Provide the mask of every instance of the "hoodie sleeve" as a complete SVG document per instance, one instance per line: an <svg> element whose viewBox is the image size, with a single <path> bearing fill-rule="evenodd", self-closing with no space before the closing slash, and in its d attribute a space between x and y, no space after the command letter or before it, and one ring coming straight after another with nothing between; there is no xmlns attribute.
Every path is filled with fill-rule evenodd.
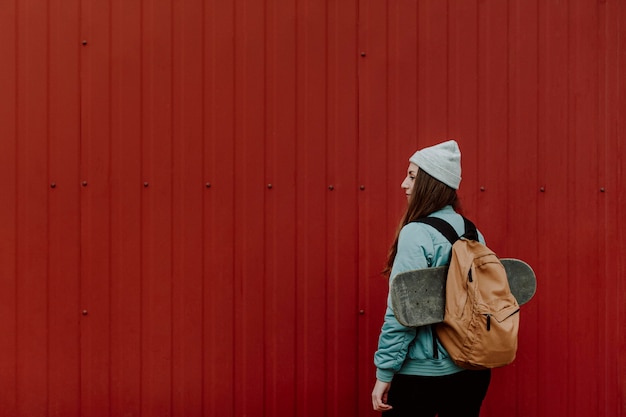
<svg viewBox="0 0 626 417"><path fill-rule="evenodd" d="M378 349L374 357L374 363L377 368L376 377L383 382L390 382L395 374L402 366L407 354L409 345L416 335L416 329L403 326L396 319L391 306L391 299L389 294L387 300L387 305L378 345ZM400 231L397 253L390 276L390 283L398 273L429 267L432 260L433 246L432 240L424 225L417 223L409 223Z"/></svg>

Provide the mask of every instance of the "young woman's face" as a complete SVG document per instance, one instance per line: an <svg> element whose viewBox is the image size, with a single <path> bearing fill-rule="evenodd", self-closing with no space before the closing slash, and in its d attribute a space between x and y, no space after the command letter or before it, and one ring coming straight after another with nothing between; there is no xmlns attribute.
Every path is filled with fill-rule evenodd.
<svg viewBox="0 0 626 417"><path fill-rule="evenodd" d="M413 163L410 163L407 169L407 175L403 181L401 187L405 192L408 200L413 190L416 174L417 176L418 166Z"/></svg>

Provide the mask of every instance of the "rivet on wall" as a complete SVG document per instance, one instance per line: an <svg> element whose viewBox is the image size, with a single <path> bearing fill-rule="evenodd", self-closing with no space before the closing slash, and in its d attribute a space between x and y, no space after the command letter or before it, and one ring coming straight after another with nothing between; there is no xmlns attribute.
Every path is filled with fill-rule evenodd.
<svg viewBox="0 0 626 417"><path fill-rule="evenodd" d="M209 182L208 181L205 185L206 188L211 188L211 183Z"/></svg>
<svg viewBox="0 0 626 417"><path fill-rule="evenodd" d="M481 192L484 192L485 191L485 187L483 186L481 186L480 189Z"/></svg>
<svg viewBox="0 0 626 417"><path fill-rule="evenodd" d="M605 188L603 187L601 187L600 190L600 192L604 193L605 192Z"/></svg>
<svg viewBox="0 0 626 417"><path fill-rule="evenodd" d="M51 188L56 188L56 183L54 182L53 181L50 185Z"/></svg>
<svg viewBox="0 0 626 417"><path fill-rule="evenodd" d="M273 184L272 183L268 183L267 186L268 189L272 189L273 188Z"/></svg>
<svg viewBox="0 0 626 417"><path fill-rule="evenodd" d="M544 188L543 186L539 188L540 192L543 192L541 193L545 192L545 186Z"/></svg>
<svg viewBox="0 0 626 417"><path fill-rule="evenodd" d="M86 187L88 185L87 181L82 181L81 185L84 187Z"/></svg>
<svg viewBox="0 0 626 417"><path fill-rule="evenodd" d="M363 190L361 191L365 190L365 185L360 185L359 189L360 187L360 190Z"/></svg>
<svg viewBox="0 0 626 417"><path fill-rule="evenodd" d="M331 191L333 191L335 187L333 186L335 185L329 185L328 189Z"/></svg>
<svg viewBox="0 0 626 417"><path fill-rule="evenodd" d="M145 188L149 187L149 181L148 183L147 181L143 183L143 185Z"/></svg>

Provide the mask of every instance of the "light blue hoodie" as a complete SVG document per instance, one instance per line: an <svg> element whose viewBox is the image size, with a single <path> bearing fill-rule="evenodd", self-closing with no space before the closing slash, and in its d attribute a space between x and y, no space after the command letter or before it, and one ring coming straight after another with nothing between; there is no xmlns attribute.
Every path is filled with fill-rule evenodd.
<svg viewBox="0 0 626 417"><path fill-rule="evenodd" d="M397 321L391 308L391 301L388 295L387 307L379 340L378 349L374 357L374 363L377 368L376 377L383 382L390 382L395 373L426 376L441 376L455 373L464 370L453 363L444 347L438 344L438 360L434 356L431 326L412 328L405 327ZM400 230L397 253L390 276L390 282L399 273L417 269L447 265L451 254L451 244L443 235L431 226L421 223L409 223ZM464 234L464 220L450 205L429 215L440 218L451 224L459 235ZM479 241L485 241L479 231Z"/></svg>

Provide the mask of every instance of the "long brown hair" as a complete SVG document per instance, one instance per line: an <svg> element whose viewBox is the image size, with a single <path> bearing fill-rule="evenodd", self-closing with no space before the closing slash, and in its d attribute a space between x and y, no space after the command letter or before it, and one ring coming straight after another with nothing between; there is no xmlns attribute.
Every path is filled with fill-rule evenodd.
<svg viewBox="0 0 626 417"><path fill-rule="evenodd" d="M407 209L402 219L396 232L395 238L389 252L386 266L382 273L386 275L390 274L397 252L400 231L406 224L426 216L451 204L456 211L460 211L460 202L458 198L456 190L436 179L419 168L415 178L413 189L409 198Z"/></svg>

